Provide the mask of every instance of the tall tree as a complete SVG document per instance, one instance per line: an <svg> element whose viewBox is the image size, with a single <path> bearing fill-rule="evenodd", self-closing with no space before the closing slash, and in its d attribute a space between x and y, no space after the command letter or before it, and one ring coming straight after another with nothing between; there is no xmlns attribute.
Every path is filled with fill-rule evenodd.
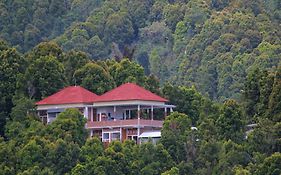
<svg viewBox="0 0 281 175"><path fill-rule="evenodd" d="M25 62L24 58L19 55L15 48L4 49L7 47L5 45L1 45L1 46L4 50L0 50L0 109L1 107L0 114L0 136L4 136L4 128L6 121L9 117L9 113L10 113L13 106L13 104L12 99L15 94L17 89L18 89L18 85L17 83L19 79L22 75L25 69Z"/></svg>
<svg viewBox="0 0 281 175"><path fill-rule="evenodd" d="M37 99L37 100L50 95L56 92L60 89L64 87L66 83L66 79L64 75L64 68L63 64L58 61L55 57L51 56L41 56L30 64L29 65L25 73L25 76L24 81L27 83L22 85L25 87L25 92L31 97Z"/></svg>
<svg viewBox="0 0 281 175"><path fill-rule="evenodd" d="M65 76L69 84L74 85L76 84L76 82L74 78L74 75L75 71L81 68L86 64L90 62L90 58L86 55L86 53L79 51L75 51L73 50L67 53L66 54L63 62L65 69Z"/></svg>
<svg viewBox="0 0 281 175"><path fill-rule="evenodd" d="M191 125L191 121L189 117L186 115L181 113L175 112L168 116L167 116L164 122L162 131L161 132L161 142L172 157L175 162L178 163L187 159L187 153L185 149L185 143L187 139L187 135L186 134L188 130L190 130Z"/></svg>
<svg viewBox="0 0 281 175"><path fill-rule="evenodd" d="M281 64L280 64L277 70L275 75L274 82L272 90L272 93L270 94L269 101L269 118L273 120L273 121L280 122L281 120Z"/></svg>
<svg viewBox="0 0 281 175"><path fill-rule="evenodd" d="M48 133L50 134L52 139L56 140L60 138L69 142L73 142L82 145L85 143L86 139L88 136L88 132L85 128L85 126L86 120L78 109L68 109L58 115L55 121L52 122L47 128Z"/></svg>
<svg viewBox="0 0 281 175"><path fill-rule="evenodd" d="M218 127L218 132L221 139L229 140L229 139L237 143L239 143L243 140L244 134L244 118L240 109L236 101L232 100L229 100L225 102L222 108L221 114L217 120L216 123Z"/></svg>
<svg viewBox="0 0 281 175"><path fill-rule="evenodd" d="M110 74L102 67L95 63L88 63L81 68L75 71L74 76L77 85L80 85L98 94L101 94L107 91L112 89L115 85L114 81Z"/></svg>

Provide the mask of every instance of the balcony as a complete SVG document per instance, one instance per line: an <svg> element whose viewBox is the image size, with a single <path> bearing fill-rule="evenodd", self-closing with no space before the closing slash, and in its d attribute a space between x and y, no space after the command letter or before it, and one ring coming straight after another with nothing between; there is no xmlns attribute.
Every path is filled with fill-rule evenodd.
<svg viewBox="0 0 281 175"><path fill-rule="evenodd" d="M124 128L141 127L147 127L162 128L163 122L164 121L156 120L155 120L137 119L129 119L125 120L119 120L101 121L93 121L95 122L88 121L86 125L87 128L95 129L110 128L115 128L120 127Z"/></svg>

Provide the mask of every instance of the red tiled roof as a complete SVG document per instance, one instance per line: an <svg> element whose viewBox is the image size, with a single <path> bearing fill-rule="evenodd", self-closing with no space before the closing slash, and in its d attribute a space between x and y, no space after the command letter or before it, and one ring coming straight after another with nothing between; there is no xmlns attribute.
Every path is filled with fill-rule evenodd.
<svg viewBox="0 0 281 175"><path fill-rule="evenodd" d="M36 105L41 105L60 104L65 104L84 103L91 103L95 100L94 99L98 97L99 96L87 90L82 87L78 86L69 86L50 96L36 103Z"/></svg>
<svg viewBox="0 0 281 175"><path fill-rule="evenodd" d="M168 100L161 97L139 86L133 83L126 83L98 97L93 101L95 102L99 102L118 101L137 100L152 101L165 102L169 101Z"/></svg>

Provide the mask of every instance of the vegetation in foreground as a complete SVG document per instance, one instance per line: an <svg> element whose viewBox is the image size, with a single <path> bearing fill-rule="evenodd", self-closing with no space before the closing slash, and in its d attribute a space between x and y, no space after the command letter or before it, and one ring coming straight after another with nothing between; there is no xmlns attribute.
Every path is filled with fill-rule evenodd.
<svg viewBox="0 0 281 175"><path fill-rule="evenodd" d="M281 173L280 166L281 158L280 149L281 83L281 67L279 66L276 72L262 71L258 69L248 75L245 82L242 103L238 103L234 100L228 100L223 103L218 103L200 94L195 87L179 86L174 86L168 83L161 86L155 76L146 76L142 67L135 62L125 59L119 62L114 60L98 61L93 61L82 52L73 51L64 53L55 43L42 43L23 56L14 49L1 42L0 51L1 64L1 109L0 174L17 174L21 175L44 174L84 174L156 174L178 174L182 175L189 174L256 174L260 175L269 174L276 175ZM137 145L129 141L122 143L113 141L108 148L104 148L98 138L88 139L88 132L84 129L85 120L78 110L72 109L67 110L59 115L57 119L51 125L43 125L38 119L34 112L34 102L55 92L65 86L77 84L99 94L107 91L125 82L134 82L169 99L177 107L174 112L165 119L161 141L156 146L149 143ZM246 124L257 123L257 127L245 138ZM197 130L191 130L191 126L196 126ZM159 114L158 119L162 119Z"/></svg>

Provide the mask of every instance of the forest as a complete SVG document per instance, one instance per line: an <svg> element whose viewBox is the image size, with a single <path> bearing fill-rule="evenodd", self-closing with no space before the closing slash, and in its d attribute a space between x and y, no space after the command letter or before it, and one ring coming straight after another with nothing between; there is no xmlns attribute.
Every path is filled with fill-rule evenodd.
<svg viewBox="0 0 281 175"><path fill-rule="evenodd" d="M92 174L103 175L135 174L144 175L218 175L281 175L281 22L281 0L258 0L254 1L242 0L104 0L0 0L0 174L7 175L88 175ZM48 125L42 124L35 112L35 102L56 92L64 87L71 85L79 85L99 95L127 82L134 82L157 94L169 99L170 103L176 105L175 111L165 118L155 117L164 120L161 139L158 144L147 143L138 145L130 141L110 143L109 147L104 147L98 138L89 138L88 132L85 128L86 121L78 110L70 109L62 112L54 122Z"/></svg>

